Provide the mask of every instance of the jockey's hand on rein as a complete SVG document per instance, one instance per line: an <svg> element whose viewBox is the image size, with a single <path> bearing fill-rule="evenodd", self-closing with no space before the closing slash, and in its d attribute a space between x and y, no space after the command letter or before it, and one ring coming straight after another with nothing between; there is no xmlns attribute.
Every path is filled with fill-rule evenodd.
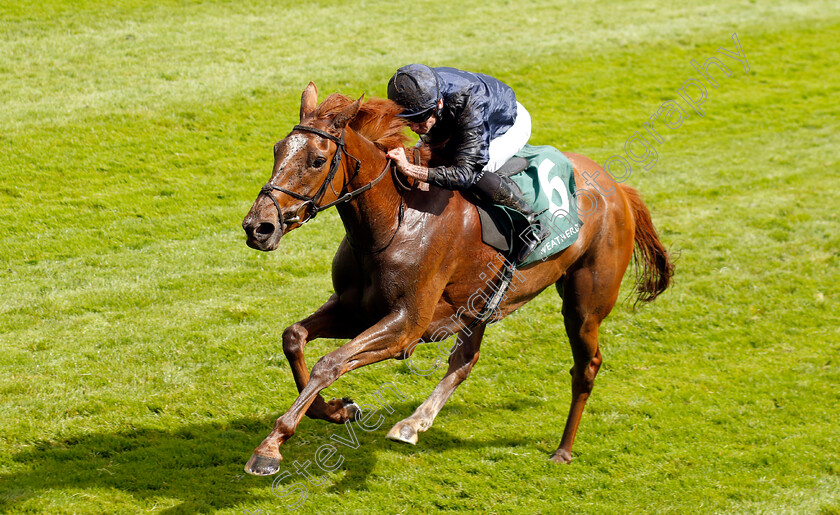
<svg viewBox="0 0 840 515"><path fill-rule="evenodd" d="M429 179L429 170L425 167L411 164L407 159L404 149L400 147L389 150L387 156L395 162L398 170L408 177L416 179L425 182Z"/></svg>
<svg viewBox="0 0 840 515"><path fill-rule="evenodd" d="M405 167L409 164L406 157L404 149L401 147L396 147L398 148L393 148L388 151L387 157L393 160L396 164L398 169L402 172L404 171Z"/></svg>

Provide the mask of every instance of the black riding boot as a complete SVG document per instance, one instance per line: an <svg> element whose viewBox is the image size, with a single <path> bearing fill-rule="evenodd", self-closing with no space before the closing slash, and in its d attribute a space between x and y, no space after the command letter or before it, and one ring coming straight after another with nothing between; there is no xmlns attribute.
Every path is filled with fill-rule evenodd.
<svg viewBox="0 0 840 515"><path fill-rule="evenodd" d="M517 186L508 178L499 176L494 173L486 172L475 186L477 191L494 203L516 210L526 218L530 225L530 230L520 235L523 241L523 246L517 256L514 264L518 266L533 252L536 247L550 235L550 231L537 219L537 214L522 197Z"/></svg>

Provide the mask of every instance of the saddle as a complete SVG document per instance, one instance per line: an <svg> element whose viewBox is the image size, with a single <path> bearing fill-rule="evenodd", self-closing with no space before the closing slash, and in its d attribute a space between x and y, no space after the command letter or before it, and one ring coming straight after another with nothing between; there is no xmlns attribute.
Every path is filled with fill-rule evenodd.
<svg viewBox="0 0 840 515"><path fill-rule="evenodd" d="M526 158L517 156L515 155L499 168L495 173L500 176L505 177L509 177L525 170L528 166L529 162Z"/></svg>
<svg viewBox="0 0 840 515"><path fill-rule="evenodd" d="M576 241L582 222L576 212L576 193L573 165L565 155L554 147L527 145L496 172L519 190L523 197L539 215L540 221L551 230L550 234L520 266L525 266L547 258L567 248ZM475 202L482 228L482 241L510 258L518 253L523 243L518 236L528 229L528 222L520 213L502 206Z"/></svg>
<svg viewBox="0 0 840 515"><path fill-rule="evenodd" d="M523 197L539 215L540 222L550 229L551 233L520 266L526 266L560 252L575 242L582 223L576 211L576 191L573 165L565 155L554 147L525 145L522 149L495 172ZM467 192L478 212L482 231L482 241L502 253L509 262L518 253L523 243L519 235L528 230L528 222L519 212L503 206L490 204L481 201ZM420 163L420 148L414 147L412 163ZM418 187L428 189L428 184L418 182Z"/></svg>
<svg viewBox="0 0 840 515"><path fill-rule="evenodd" d="M482 229L482 241L486 244L508 255L512 255L511 248L511 243L493 217L490 213L494 206L481 202L474 202L478 211ZM498 176L508 179L512 176L523 171L527 168L529 163L527 159L517 156L513 156L495 172ZM508 182L521 196L521 191L516 183L509 180Z"/></svg>

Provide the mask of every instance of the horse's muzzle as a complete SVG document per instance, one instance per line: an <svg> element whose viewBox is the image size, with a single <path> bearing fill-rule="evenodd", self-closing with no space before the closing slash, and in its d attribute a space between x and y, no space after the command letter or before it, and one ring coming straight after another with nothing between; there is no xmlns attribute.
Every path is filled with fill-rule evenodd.
<svg viewBox="0 0 840 515"><path fill-rule="evenodd" d="M283 232L283 228L284 222L282 218L278 220L263 219L261 220L249 214L243 221L242 226L246 234L247 238L246 242L248 246L257 250L266 251L271 251L276 249Z"/></svg>

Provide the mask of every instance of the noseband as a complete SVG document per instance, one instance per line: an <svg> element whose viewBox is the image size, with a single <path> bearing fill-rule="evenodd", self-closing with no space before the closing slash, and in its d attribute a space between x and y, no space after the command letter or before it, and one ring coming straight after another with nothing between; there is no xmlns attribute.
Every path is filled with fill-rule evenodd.
<svg viewBox="0 0 840 515"><path fill-rule="evenodd" d="M299 223L303 224L314 218L318 213L331 207L348 201L370 189L382 179L387 171L391 161L388 159L384 170L378 177L369 183L355 190L345 193L332 202L324 205L319 205L320 201L326 193L328 186L332 188L334 193L338 194L332 186L332 182L339 168L342 153L355 162L353 177L348 180L342 189L343 191L359 172L361 164L360 160L347 152L344 140L344 132L343 128L339 138L317 128L303 125L297 125L292 129L312 133L334 142L337 147L332 159L327 177L313 197L306 196L269 183L265 184L261 190L261 194L266 194L273 202L277 210L280 221L290 223ZM272 190L278 191L304 202L297 210L296 216L284 220L281 208L276 198L271 194ZM300 210L308 206L304 218L300 219Z"/></svg>

